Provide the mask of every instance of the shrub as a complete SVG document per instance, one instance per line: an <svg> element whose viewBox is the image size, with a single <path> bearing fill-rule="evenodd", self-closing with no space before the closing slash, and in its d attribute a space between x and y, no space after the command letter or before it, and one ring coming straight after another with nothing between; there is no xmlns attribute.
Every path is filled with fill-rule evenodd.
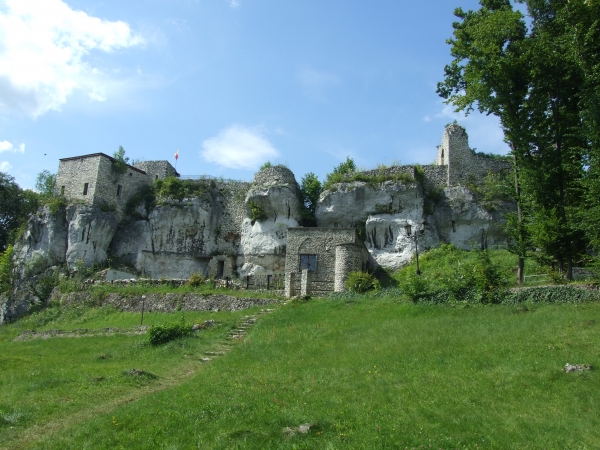
<svg viewBox="0 0 600 450"><path fill-rule="evenodd" d="M155 181L154 185L158 196L164 198L171 198L176 199L181 201L185 197L186 193L183 181L178 178L172 176L164 179L160 179Z"/></svg>
<svg viewBox="0 0 600 450"><path fill-rule="evenodd" d="M164 344L170 341L186 337L192 335L192 327L186 324L183 318L180 323L176 323L163 325L153 325L148 329L147 334L148 342L154 346Z"/></svg>
<svg viewBox="0 0 600 450"><path fill-rule="evenodd" d="M533 287L519 290L512 292L505 296L503 303L510 304L517 304L526 302L533 303L579 303L587 301L598 301L599 297L598 291L591 291L577 288L570 286L560 285L562 286L551 286Z"/></svg>
<svg viewBox="0 0 600 450"><path fill-rule="evenodd" d="M52 215L56 215L60 212L64 211L67 205L67 199L63 196L52 196L47 200L47 204Z"/></svg>
<svg viewBox="0 0 600 450"><path fill-rule="evenodd" d="M111 168L114 172L119 174L123 174L127 172L129 163L129 158L125 156L125 151L123 147L119 146L118 150L113 153L113 159Z"/></svg>
<svg viewBox="0 0 600 450"><path fill-rule="evenodd" d="M263 220L267 218L268 217L266 213L262 207L255 202L251 200L248 203L249 208L250 206L251 218L253 220Z"/></svg>
<svg viewBox="0 0 600 450"><path fill-rule="evenodd" d="M414 177L417 182L421 184L423 184L423 183L425 179L425 173L423 168L421 165L417 164L414 169Z"/></svg>
<svg viewBox="0 0 600 450"><path fill-rule="evenodd" d="M193 287L197 287L201 285L205 282L206 278L199 272L198 272L191 275L190 276L186 284Z"/></svg>
<svg viewBox="0 0 600 450"><path fill-rule="evenodd" d="M117 210L117 209L116 205L106 202L104 202L100 204L100 210L103 212L109 212L115 214L116 214Z"/></svg>
<svg viewBox="0 0 600 450"><path fill-rule="evenodd" d="M13 274L14 265L12 260L13 248L10 244L5 251L0 254L0 293L6 292L10 290L12 286Z"/></svg>
<svg viewBox="0 0 600 450"><path fill-rule="evenodd" d="M355 271L349 273L347 278L345 282L345 287L350 291L356 293L364 293L372 290L376 290L380 289L380 285L378 280L372 275L368 273L359 271Z"/></svg>
<svg viewBox="0 0 600 450"><path fill-rule="evenodd" d="M126 204L125 209L125 214L129 216L137 219L141 218L139 214L136 209L140 204L143 200L147 214L154 206L156 201L156 195L155 191L154 186L148 185L142 185L136 192L133 196L129 198Z"/></svg>
<svg viewBox="0 0 600 450"><path fill-rule="evenodd" d="M269 161L268 161L261 165L259 170L261 170L261 171L266 169L272 167L272 163Z"/></svg>
<svg viewBox="0 0 600 450"><path fill-rule="evenodd" d="M408 278L407 282L403 283L401 287L404 293L411 301L416 302L423 298L427 295L428 291L428 285L427 281L424 277L414 274Z"/></svg>

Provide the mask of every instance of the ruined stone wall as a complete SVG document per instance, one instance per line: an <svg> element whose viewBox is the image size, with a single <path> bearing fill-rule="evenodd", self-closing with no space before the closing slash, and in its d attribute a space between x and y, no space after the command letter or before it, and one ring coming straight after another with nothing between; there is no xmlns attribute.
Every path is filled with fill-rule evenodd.
<svg viewBox="0 0 600 450"><path fill-rule="evenodd" d="M361 171L360 174L369 177L375 177L384 175L386 176L403 175L407 175L414 179L415 169L415 165L404 165L400 166L394 166L382 168L378 168L364 171Z"/></svg>
<svg viewBox="0 0 600 450"><path fill-rule="evenodd" d="M447 185L451 186L464 185L470 182L475 182L482 181L489 172L498 172L506 170L510 170L512 164L508 161L495 159L476 154L469 146L466 130L461 126L457 124L450 124L444 131L442 139L442 143L438 148L438 152L436 160L436 166L447 166Z"/></svg>
<svg viewBox="0 0 600 450"><path fill-rule="evenodd" d="M247 215L246 205L244 200L251 184L247 182L229 180L225 181L214 181L215 188L221 192L223 203L223 213L217 240L218 247L225 253L233 253L238 254L241 242L242 224ZM234 266L240 265L244 262L240 261L237 263L234 262Z"/></svg>
<svg viewBox="0 0 600 450"><path fill-rule="evenodd" d="M56 180L56 194L65 196L66 198L83 202L87 204L92 204L96 187L98 176L99 163L101 158L99 155L94 157L67 158L59 160L59 167ZM84 187L85 183L89 183L86 195L84 195Z"/></svg>
<svg viewBox="0 0 600 450"><path fill-rule="evenodd" d="M151 179L140 169L128 166L126 172L122 173L117 173L113 168L113 163L111 159L106 157L101 157L99 161L98 176L94 193L94 199L93 204L98 206L105 205L110 205L116 209L117 216L122 216L128 200L132 196L144 185L151 184Z"/></svg>
<svg viewBox="0 0 600 450"><path fill-rule="evenodd" d="M292 171L284 166L272 166L261 170L254 175L254 185L265 187L273 185L289 185L290 187L297 188L298 184Z"/></svg>
<svg viewBox="0 0 600 450"><path fill-rule="evenodd" d="M157 161L142 161L135 164L134 167L138 168L143 171L146 172L152 182L159 179L163 179L171 176L178 177L179 175L175 169L168 161L164 160Z"/></svg>

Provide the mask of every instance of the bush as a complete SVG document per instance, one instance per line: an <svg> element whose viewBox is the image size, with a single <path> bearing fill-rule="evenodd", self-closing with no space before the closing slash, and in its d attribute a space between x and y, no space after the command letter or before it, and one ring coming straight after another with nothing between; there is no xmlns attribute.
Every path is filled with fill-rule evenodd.
<svg viewBox="0 0 600 450"><path fill-rule="evenodd" d="M53 215L57 215L58 213L63 212L67 205L67 199L63 196L53 196L48 199L46 204L48 205L50 213Z"/></svg>
<svg viewBox="0 0 600 450"><path fill-rule="evenodd" d="M427 296L428 290L428 285L427 280L423 277L419 275L413 274L408 280L407 282L402 285L402 290L404 293L411 301L416 302Z"/></svg>
<svg viewBox="0 0 600 450"><path fill-rule="evenodd" d="M206 278L199 272L198 272L191 275L190 276L186 284L193 287L197 287L201 285L205 282Z"/></svg>
<svg viewBox="0 0 600 450"><path fill-rule="evenodd" d="M186 324L183 318L180 323L176 323L163 325L153 325L148 329L147 334L148 342L154 346L161 345L174 340L190 336L192 333L192 327Z"/></svg>
<svg viewBox="0 0 600 450"><path fill-rule="evenodd" d="M368 273L359 271L355 271L349 273L347 278L345 282L345 288L352 292L361 294L372 290L376 290L380 289L380 285L378 280L372 275Z"/></svg>
<svg viewBox="0 0 600 450"><path fill-rule="evenodd" d="M255 202L251 200L247 203L250 208L251 218L253 220L264 220L268 218L267 214L266 213L262 207Z"/></svg>
<svg viewBox="0 0 600 450"><path fill-rule="evenodd" d="M10 290L12 286L13 274L13 270L14 268L12 258L13 248L10 244L5 251L0 254L0 293L6 292Z"/></svg>
<svg viewBox="0 0 600 450"><path fill-rule="evenodd" d="M489 251L476 251L468 252L457 249L451 245L442 244L439 248L430 250L421 257L421 269L425 268L421 277L414 274L415 267L411 264L395 275L402 289L411 301L424 301L437 303L451 301L478 303L500 303L505 294L506 282L506 274L501 270L500 266L492 261Z"/></svg>
<svg viewBox="0 0 600 450"><path fill-rule="evenodd" d="M417 164L414 169L414 177L417 182L421 184L423 184L423 183L425 179L425 173L423 168L421 165Z"/></svg>
<svg viewBox="0 0 600 450"><path fill-rule="evenodd" d="M126 204L125 210L125 214L135 219L141 219L139 213L137 213L136 209L140 204L143 200L147 214L154 207L156 200L156 195L155 191L154 186L148 185L142 185L136 192L133 196L129 198Z"/></svg>
<svg viewBox="0 0 600 450"><path fill-rule="evenodd" d="M155 181L154 185L158 196L164 198L171 198L176 199L181 201L186 195L186 191L184 186L183 181L175 177L171 176L164 179L160 179Z"/></svg>
<svg viewBox="0 0 600 450"><path fill-rule="evenodd" d="M109 212L115 214L116 214L117 210L117 209L116 205L111 203L105 202L104 202L100 204L100 210L103 212Z"/></svg>
<svg viewBox="0 0 600 450"><path fill-rule="evenodd" d="M598 301L599 297L598 291L593 291L581 289L570 286L560 285L562 286L551 286L533 287L519 290L512 292L505 296L503 303L510 304L518 304L526 302L533 303L580 303L588 301Z"/></svg>

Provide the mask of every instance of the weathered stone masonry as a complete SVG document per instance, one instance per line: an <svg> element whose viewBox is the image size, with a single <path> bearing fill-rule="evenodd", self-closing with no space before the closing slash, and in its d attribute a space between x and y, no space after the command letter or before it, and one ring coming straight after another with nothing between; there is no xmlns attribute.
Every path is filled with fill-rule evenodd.
<svg viewBox="0 0 600 450"><path fill-rule="evenodd" d="M139 167L127 165L127 169L124 173L120 173L115 170L115 159L103 153L96 153L69 158L60 159L56 183L56 193L62 195L71 200L79 201L92 206L107 206L116 210L118 216L122 215L128 200L144 185L151 185L155 179L179 175L168 161L146 161L138 164ZM140 167L148 168L149 174Z"/></svg>
<svg viewBox="0 0 600 450"><path fill-rule="evenodd" d="M325 295L331 292L344 290L344 283L349 272L354 271L367 270L367 265L369 258L369 253L354 228L299 228L288 228L286 262L286 283L285 290L288 295L300 294ZM301 261L302 255L307 259L314 258L314 265L310 264L308 271L304 271Z"/></svg>

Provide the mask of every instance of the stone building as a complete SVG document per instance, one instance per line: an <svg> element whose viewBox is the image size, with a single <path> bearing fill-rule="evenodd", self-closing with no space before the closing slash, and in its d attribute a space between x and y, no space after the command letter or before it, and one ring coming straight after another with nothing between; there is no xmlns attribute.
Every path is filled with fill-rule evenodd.
<svg viewBox="0 0 600 450"><path fill-rule="evenodd" d="M368 270L369 252L360 238L356 229L352 228L311 228L296 227L287 229L287 244L285 266L285 292L288 297L296 295L325 295L331 292L337 292L345 290L344 284L348 274L353 271L364 271Z"/></svg>
<svg viewBox="0 0 600 450"><path fill-rule="evenodd" d="M115 159L103 153L85 155L60 159L56 182L56 193L64 196L68 199L78 201L93 206L103 207L115 211L118 215L122 214L128 201L142 186L152 184L156 179L179 175L168 161L147 161L139 163L135 166L126 165L126 171L118 170Z"/></svg>

